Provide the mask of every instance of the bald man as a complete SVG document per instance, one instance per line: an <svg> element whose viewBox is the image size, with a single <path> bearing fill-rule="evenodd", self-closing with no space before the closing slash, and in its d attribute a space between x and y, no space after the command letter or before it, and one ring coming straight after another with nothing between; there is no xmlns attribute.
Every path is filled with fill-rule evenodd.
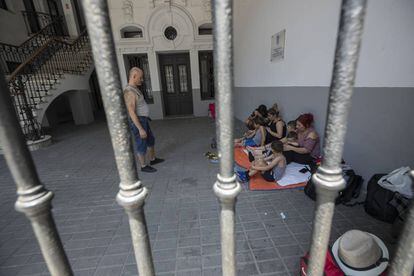
<svg viewBox="0 0 414 276"><path fill-rule="evenodd" d="M151 166L165 161L163 159L155 157L155 151L154 147L155 143L155 139L151 130L149 123L149 108L139 87L143 81L143 71L137 67L132 67L129 72L129 78L127 87L124 90L124 97L128 112L130 126L136 142L136 150L141 167L141 171L150 173L158 171ZM148 154L149 164L146 163L146 156Z"/></svg>

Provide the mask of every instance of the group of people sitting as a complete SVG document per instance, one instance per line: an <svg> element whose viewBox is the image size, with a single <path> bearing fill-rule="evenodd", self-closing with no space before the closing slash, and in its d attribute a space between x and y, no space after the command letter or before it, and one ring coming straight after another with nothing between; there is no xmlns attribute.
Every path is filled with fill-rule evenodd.
<svg viewBox="0 0 414 276"><path fill-rule="evenodd" d="M279 111L278 105L274 104L269 110L263 103L246 119L245 123L248 129L241 138L235 140L235 147L245 147L248 152L251 166L248 172L248 176L253 176L259 172L266 181L278 181L283 177L287 164L294 162L302 164L311 165L320 157L320 139L318 134L313 127L313 115L309 113L300 115L296 120L285 123Z"/></svg>

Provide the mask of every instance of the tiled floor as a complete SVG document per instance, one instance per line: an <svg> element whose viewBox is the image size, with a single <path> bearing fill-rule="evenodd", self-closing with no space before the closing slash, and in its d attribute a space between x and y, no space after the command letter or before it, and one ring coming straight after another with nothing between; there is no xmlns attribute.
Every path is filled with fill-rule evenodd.
<svg viewBox="0 0 414 276"><path fill-rule="evenodd" d="M62 128L54 135L56 142L51 146L33 153L40 177L46 187L55 193L53 213L71 263L76 275L136 275L137 271L131 244L127 217L115 201L119 180L105 123L99 122L89 126ZM212 190L217 171L218 165L209 163L202 154L209 149L210 140L214 133L214 124L205 118L194 119L169 120L153 122L153 128L157 138L159 156L166 158L166 162L157 166L159 172L155 174L141 174L144 185L151 190L145 209L157 275L220 275L221 271L219 224L219 206ZM244 191L240 194L237 206L237 249L238 275L298 275L299 257L307 251L309 246L314 203L299 189L269 192L254 192ZM0 156L0 275L49 275L29 224L23 215L14 211L15 188L3 158ZM367 216L361 206L351 207L338 206L335 212L332 241L348 229L357 228L372 232L384 239L391 248L390 227ZM282 212L287 216L284 220L281 216Z"/></svg>

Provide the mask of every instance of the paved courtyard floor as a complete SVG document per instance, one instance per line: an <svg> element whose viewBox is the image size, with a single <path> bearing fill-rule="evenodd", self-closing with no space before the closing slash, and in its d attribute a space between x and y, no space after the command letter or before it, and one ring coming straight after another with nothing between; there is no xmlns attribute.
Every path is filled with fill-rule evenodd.
<svg viewBox="0 0 414 276"><path fill-rule="evenodd" d="M115 201L119 180L105 122L97 122L91 125L79 127L65 126L54 133L55 143L47 148L32 153L42 182L56 194L53 200L53 214L75 275L138 275L132 249L127 216ZM207 118L156 121L152 123L157 139L157 149L160 157L166 158L166 162L155 166L159 171L155 174L140 174L143 184L151 190L145 208L157 275L221 275L220 239L219 232L219 206L212 190L219 165L209 163L203 155L209 148L211 138L214 134L214 124ZM261 192L244 191L240 194L237 206L237 247L238 275L299 275L299 258L309 249L314 202L307 198L301 190ZM49 275L28 221L24 216L14 210L15 187L5 163L4 158L0 155L0 275L8 276L19 275ZM361 206L350 207L338 206L335 213L331 239L334 240L348 229L357 228L377 234L391 247L390 226L373 219L366 214ZM286 218L282 219L280 212L285 214Z"/></svg>

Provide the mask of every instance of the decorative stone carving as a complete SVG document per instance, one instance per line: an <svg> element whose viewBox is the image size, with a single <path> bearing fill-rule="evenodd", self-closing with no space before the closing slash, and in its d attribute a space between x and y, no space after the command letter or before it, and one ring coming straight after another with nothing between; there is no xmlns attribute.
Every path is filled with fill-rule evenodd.
<svg viewBox="0 0 414 276"><path fill-rule="evenodd" d="M174 4L179 5L186 7L188 3L188 0L174 0Z"/></svg>
<svg viewBox="0 0 414 276"><path fill-rule="evenodd" d="M150 0L150 4L149 2L151 8L154 8L165 4L166 5L171 5L171 0Z"/></svg>
<svg viewBox="0 0 414 276"><path fill-rule="evenodd" d="M205 19L210 19L211 17L211 1L209 0L203 0L203 4L202 2L204 13Z"/></svg>
<svg viewBox="0 0 414 276"><path fill-rule="evenodd" d="M168 6L169 5L173 4L180 5L186 7L188 4L188 0L150 0L149 2L150 8L153 8L158 7L164 5Z"/></svg>
<svg viewBox="0 0 414 276"><path fill-rule="evenodd" d="M124 0L122 6L123 13L126 21L131 23L132 21L133 23L134 15L133 6L133 2L130 0Z"/></svg>

